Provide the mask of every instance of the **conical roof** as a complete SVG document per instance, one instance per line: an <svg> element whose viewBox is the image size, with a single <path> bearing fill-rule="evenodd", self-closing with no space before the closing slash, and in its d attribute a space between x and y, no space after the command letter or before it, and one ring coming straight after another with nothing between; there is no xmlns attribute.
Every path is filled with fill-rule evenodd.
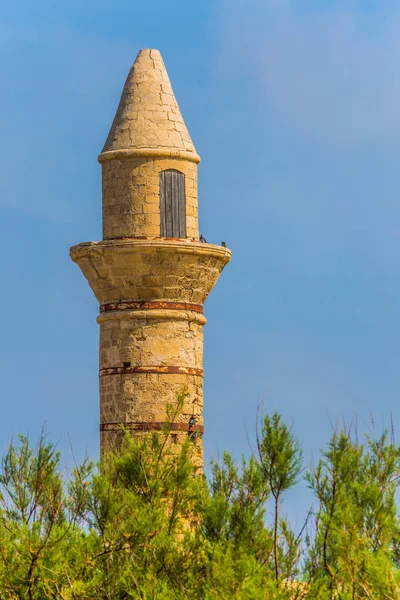
<svg viewBox="0 0 400 600"><path fill-rule="evenodd" d="M117 153L131 150L133 154L145 154L148 149L153 156L159 149L162 155L166 151L180 152L189 157L193 154L193 159L197 162L199 158L188 132L174 95L166 69L159 51L152 49L141 49L127 77L115 117L100 158L105 158L104 153Z"/></svg>

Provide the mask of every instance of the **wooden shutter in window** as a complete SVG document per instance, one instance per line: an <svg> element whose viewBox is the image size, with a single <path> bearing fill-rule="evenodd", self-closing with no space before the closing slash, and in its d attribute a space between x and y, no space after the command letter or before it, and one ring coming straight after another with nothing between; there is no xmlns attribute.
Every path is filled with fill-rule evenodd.
<svg viewBox="0 0 400 600"><path fill-rule="evenodd" d="M176 170L171 170L160 171L160 215L161 229L160 233L161 237L169 237L186 238L186 211L184 174Z"/></svg>

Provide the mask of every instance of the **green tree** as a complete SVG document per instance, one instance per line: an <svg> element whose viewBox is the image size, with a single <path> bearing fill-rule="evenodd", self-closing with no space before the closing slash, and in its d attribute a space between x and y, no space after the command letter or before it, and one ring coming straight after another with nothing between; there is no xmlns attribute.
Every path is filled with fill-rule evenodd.
<svg viewBox="0 0 400 600"><path fill-rule="evenodd" d="M0 481L0 596L5 599L24 598L30 599L51 597L53 574L58 573L53 590L64 585L65 575L59 568L61 557L64 553L68 554L68 545L74 541L79 532L76 512L71 507L65 492L59 468L60 458L53 445L45 440L42 434L35 452L31 447L27 438L20 435L18 448L12 444L2 462Z"/></svg>
<svg viewBox="0 0 400 600"><path fill-rule="evenodd" d="M266 415L263 421L261 433L257 437L257 444L262 474L268 483L269 489L274 499L274 513L273 546L275 577L277 582L280 577L279 544L278 540L279 526L279 510L283 493L296 483L302 469L302 452L299 444L291 430L282 420L281 414L275 413L270 417ZM288 543L291 555L293 552L295 539L286 522L282 522L282 532ZM289 568L288 576L292 575Z"/></svg>
<svg viewBox="0 0 400 600"><path fill-rule="evenodd" d="M395 495L400 473L400 450L389 437L386 431L377 438L366 436L365 443L360 443L352 428L335 431L327 448L316 466L307 473L307 480L319 503L315 521L315 538L309 552L308 566L314 597L341 598L345 600L364 598L384 599L400 597L397 551L400 539L400 534Z"/></svg>
<svg viewBox="0 0 400 600"><path fill-rule="evenodd" d="M264 417L258 436L257 453L236 463L228 453L212 463L208 479L196 469L196 447L190 436L179 450L171 441L168 423L162 432L135 438L127 436L119 452L108 454L98 466L87 460L67 477L61 470L60 455L43 435L34 449L23 435L16 444L11 444L2 461L0 480L0 600L124 600L128 599L203 600L298 600L306 598L323 600L400 599L400 533L396 502L400 463L400 451L386 431L380 436L368 436L360 443L355 432L343 429L334 433L317 464L309 468L306 478L317 503L316 509L300 532L294 532L281 510L285 491L297 483L301 470L301 449L293 433L278 414ZM270 525L267 516L273 509L274 521Z"/></svg>

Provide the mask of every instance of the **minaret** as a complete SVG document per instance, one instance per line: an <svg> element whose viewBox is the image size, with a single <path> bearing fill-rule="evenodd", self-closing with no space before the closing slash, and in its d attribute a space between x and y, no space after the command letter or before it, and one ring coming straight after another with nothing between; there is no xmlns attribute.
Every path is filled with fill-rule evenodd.
<svg viewBox="0 0 400 600"><path fill-rule="evenodd" d="M100 304L100 313L97 320L100 326L100 436L102 453L120 440L122 425L135 432L159 430L165 424L167 405L176 403L177 396L183 389L187 392L183 411L172 425L172 441L178 443L189 436L195 441L200 457L202 450L201 435L203 431L203 327L206 322L203 312L203 304L231 256L228 248L199 242L198 226L197 167L200 159L190 138L178 106L160 52L151 48L140 51L126 81L116 115L99 160L102 168L103 241L81 243L71 248L71 258L78 264Z"/></svg>

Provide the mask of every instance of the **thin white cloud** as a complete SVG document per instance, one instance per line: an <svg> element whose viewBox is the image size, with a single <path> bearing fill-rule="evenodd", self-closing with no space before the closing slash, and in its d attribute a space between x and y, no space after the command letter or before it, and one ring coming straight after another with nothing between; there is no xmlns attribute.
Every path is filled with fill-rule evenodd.
<svg viewBox="0 0 400 600"><path fill-rule="evenodd" d="M336 142L367 142L396 141L400 136L400 80L398 72L400 61L400 12L393 10L384 14L367 15L349 7L326 12L299 14L287 0L267 0L250 4L234 0L225 3L224 16L220 12L221 56L222 65L242 68L253 74L268 107L290 127L310 137Z"/></svg>

